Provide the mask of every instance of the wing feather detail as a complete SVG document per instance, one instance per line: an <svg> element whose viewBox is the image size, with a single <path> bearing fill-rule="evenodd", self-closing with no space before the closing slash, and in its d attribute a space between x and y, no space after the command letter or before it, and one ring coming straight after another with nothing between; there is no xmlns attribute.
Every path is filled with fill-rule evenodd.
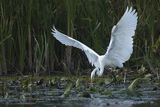
<svg viewBox="0 0 160 107"><path fill-rule="evenodd" d="M98 65L98 61L97 61L99 56L95 51L90 48L79 41L72 38L62 33L55 29L55 27L53 27L52 32L53 36L60 42L63 44L67 45L68 46L72 46L80 49L85 52L86 55L89 61L92 65L93 66L94 65L96 67L100 66Z"/></svg>
<svg viewBox="0 0 160 107"><path fill-rule="evenodd" d="M111 34L111 39L106 53L105 56L107 61L108 59L111 63L110 64L114 66L123 67L123 63L129 59L133 51L133 37L135 34L135 32L137 24L137 19L138 19L136 10L132 9L132 7L130 8L127 7L127 8L124 14L121 18L119 22L115 25L113 26Z"/></svg>

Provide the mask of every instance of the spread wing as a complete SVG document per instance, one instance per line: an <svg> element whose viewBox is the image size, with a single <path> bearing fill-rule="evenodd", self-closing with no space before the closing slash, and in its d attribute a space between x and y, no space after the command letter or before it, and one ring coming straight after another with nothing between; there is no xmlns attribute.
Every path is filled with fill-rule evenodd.
<svg viewBox="0 0 160 107"><path fill-rule="evenodd" d="M62 33L55 29L55 27L53 27L52 32L53 36L59 41L63 44L70 46L72 46L80 49L84 51L89 61L92 65L93 67L93 65L97 67L98 67L98 59L99 55L94 51L90 48L79 41L72 38Z"/></svg>
<svg viewBox="0 0 160 107"><path fill-rule="evenodd" d="M129 59L133 51L133 38L132 38L135 34L135 32L137 24L137 12L134 10L136 9L128 8L128 6L124 14L121 18L117 25L113 26L111 34L111 39L106 53L105 56L108 59L105 59L111 61L111 63L110 64L114 66L123 67L123 63Z"/></svg>

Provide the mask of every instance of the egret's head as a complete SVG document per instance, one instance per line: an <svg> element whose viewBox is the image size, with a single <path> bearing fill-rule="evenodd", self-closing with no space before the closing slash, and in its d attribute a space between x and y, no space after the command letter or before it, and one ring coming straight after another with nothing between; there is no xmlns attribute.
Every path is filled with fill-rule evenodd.
<svg viewBox="0 0 160 107"><path fill-rule="evenodd" d="M103 72L104 71L100 71L96 73L98 76L98 77L102 76Z"/></svg>

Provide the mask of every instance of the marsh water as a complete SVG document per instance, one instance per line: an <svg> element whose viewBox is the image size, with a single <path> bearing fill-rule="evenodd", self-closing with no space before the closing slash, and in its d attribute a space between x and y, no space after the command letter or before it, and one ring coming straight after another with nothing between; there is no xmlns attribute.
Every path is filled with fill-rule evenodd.
<svg viewBox="0 0 160 107"><path fill-rule="evenodd" d="M138 86L138 88L137 88L132 91L128 91L128 87L130 82L126 83L125 84L120 82L118 83L112 83L107 79L102 78L91 84L89 80L88 79L68 78L65 77L61 78L53 78L53 77L45 79L40 78L36 79L33 79L29 77L25 78L17 78L10 80L12 79L1 79L0 88L1 86L0 107L56 107L109 107L160 107L160 92L159 83L154 81L141 82Z"/></svg>
<svg viewBox="0 0 160 107"><path fill-rule="evenodd" d="M47 102L32 104L33 103L27 104L16 104L0 105L0 107L159 107L160 105L160 101L143 102L136 103L132 101L126 100L127 101L122 101L119 103L118 104L116 100L114 100L114 101L106 99L73 99L75 100L71 99L73 100L69 100L63 101L59 100L51 102ZM108 103L109 102L111 103Z"/></svg>

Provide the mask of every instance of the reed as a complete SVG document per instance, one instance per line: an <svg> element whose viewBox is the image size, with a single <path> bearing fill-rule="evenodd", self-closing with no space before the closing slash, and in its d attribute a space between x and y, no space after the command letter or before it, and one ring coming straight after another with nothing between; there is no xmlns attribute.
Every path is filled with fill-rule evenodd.
<svg viewBox="0 0 160 107"><path fill-rule="evenodd" d="M33 0L26 0L1 0L0 7L0 74L5 73L12 73L8 71L17 71L16 73L28 74L30 73L38 75L45 73L50 74L50 72L54 72L63 70L62 66L66 62L68 70L65 71L68 72L74 73L73 71L78 69L78 71L88 68L89 64L85 63L87 60L83 53L79 53L80 51L75 49L72 52L71 48L67 48L54 39L51 34L51 29L54 24L57 29L68 35L81 41L87 45L92 48L97 52L101 54L105 53L110 39L110 35L111 31L113 25L116 24L123 14L127 6L132 6L137 9L139 18L138 21L138 25L134 39L134 51L130 61L126 62L126 66L130 68L135 69L140 68L143 64L146 68L151 69L160 68L160 26L160 0L146 0L148 1L140 0L133 0L135 1L125 0L114 1L108 0ZM74 56L75 58L71 57Z"/></svg>

